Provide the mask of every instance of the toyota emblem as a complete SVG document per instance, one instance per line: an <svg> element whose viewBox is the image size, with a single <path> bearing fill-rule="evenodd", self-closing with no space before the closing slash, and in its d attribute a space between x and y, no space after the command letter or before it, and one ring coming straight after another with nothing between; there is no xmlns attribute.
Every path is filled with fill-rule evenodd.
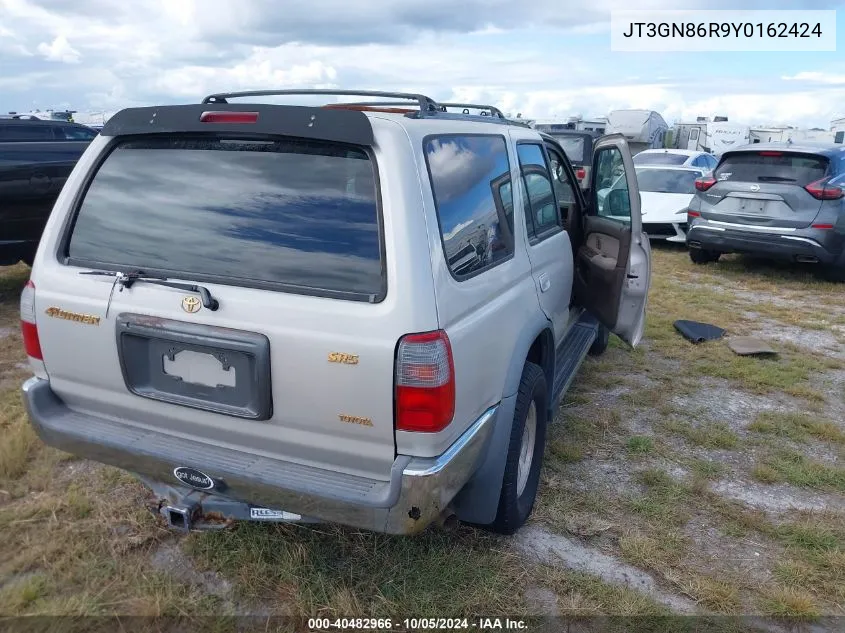
<svg viewBox="0 0 845 633"><path fill-rule="evenodd" d="M181 305L183 310L189 313L194 313L198 311L201 307L201 303L199 298L195 296L187 296L182 299Z"/></svg>

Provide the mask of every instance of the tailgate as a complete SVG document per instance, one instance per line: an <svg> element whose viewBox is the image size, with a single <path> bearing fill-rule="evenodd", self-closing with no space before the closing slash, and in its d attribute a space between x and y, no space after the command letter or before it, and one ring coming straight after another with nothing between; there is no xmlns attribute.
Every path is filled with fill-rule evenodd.
<svg viewBox="0 0 845 633"><path fill-rule="evenodd" d="M40 269L36 305L44 362L54 391L72 408L188 438L312 466L387 481L395 455L393 411L394 351L402 332L394 330L396 302L385 301L386 275L375 167L368 150L324 142L219 138L154 137L120 141L99 168L84 198L66 248L68 264ZM114 276L80 273L138 270L170 283L201 284L219 304L217 311L205 306L198 292L161 285L160 279L139 279L124 289Z"/></svg>

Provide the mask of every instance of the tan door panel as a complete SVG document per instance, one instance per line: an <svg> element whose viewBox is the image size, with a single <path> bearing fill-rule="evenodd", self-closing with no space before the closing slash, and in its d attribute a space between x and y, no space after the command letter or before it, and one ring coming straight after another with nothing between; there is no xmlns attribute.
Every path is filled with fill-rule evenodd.
<svg viewBox="0 0 845 633"><path fill-rule="evenodd" d="M587 247L604 257L612 259L614 262L618 259L618 255L620 243L617 238L604 234L593 232L587 237Z"/></svg>

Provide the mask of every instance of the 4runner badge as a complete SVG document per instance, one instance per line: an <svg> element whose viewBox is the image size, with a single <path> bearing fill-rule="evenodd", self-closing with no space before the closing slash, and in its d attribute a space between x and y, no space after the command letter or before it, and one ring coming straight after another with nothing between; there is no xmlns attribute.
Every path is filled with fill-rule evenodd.
<svg viewBox="0 0 845 633"><path fill-rule="evenodd" d="M198 311L201 307L201 302L199 298L195 296L187 296L182 299L181 305L184 311L190 313L194 313Z"/></svg>
<svg viewBox="0 0 845 633"><path fill-rule="evenodd" d="M200 471L189 467L176 467L173 472L174 476L183 483L197 489L204 490L209 490L215 487L215 482L211 477Z"/></svg>
<svg viewBox="0 0 845 633"><path fill-rule="evenodd" d="M57 307L50 307L45 310L45 312L48 316L85 324L98 325L100 324L100 317L94 315L77 313L64 310Z"/></svg>

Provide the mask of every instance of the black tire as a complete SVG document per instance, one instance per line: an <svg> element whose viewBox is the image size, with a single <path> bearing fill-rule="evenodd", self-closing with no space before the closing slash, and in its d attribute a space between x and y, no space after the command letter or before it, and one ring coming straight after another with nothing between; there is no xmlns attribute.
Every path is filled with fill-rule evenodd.
<svg viewBox="0 0 845 633"><path fill-rule="evenodd" d="M692 248L689 251L689 255L692 262L696 264L704 264L716 262L720 259L721 253L704 249Z"/></svg>
<svg viewBox="0 0 845 633"><path fill-rule="evenodd" d="M519 387L498 509L495 521L486 528L494 532L507 535L515 533L526 521L532 512L537 493L545 445L548 402L548 392L544 373L540 367L529 362L524 367ZM532 460L525 485L521 494L518 493L518 475L519 461L526 420L533 402L536 413L536 422Z"/></svg>
<svg viewBox="0 0 845 633"><path fill-rule="evenodd" d="M820 272L825 280L836 283L845 283L845 266L826 266Z"/></svg>
<svg viewBox="0 0 845 633"><path fill-rule="evenodd" d="M603 325L599 325L599 329L596 338L589 349L588 354L592 356L598 356L604 353L609 345L610 331Z"/></svg>

